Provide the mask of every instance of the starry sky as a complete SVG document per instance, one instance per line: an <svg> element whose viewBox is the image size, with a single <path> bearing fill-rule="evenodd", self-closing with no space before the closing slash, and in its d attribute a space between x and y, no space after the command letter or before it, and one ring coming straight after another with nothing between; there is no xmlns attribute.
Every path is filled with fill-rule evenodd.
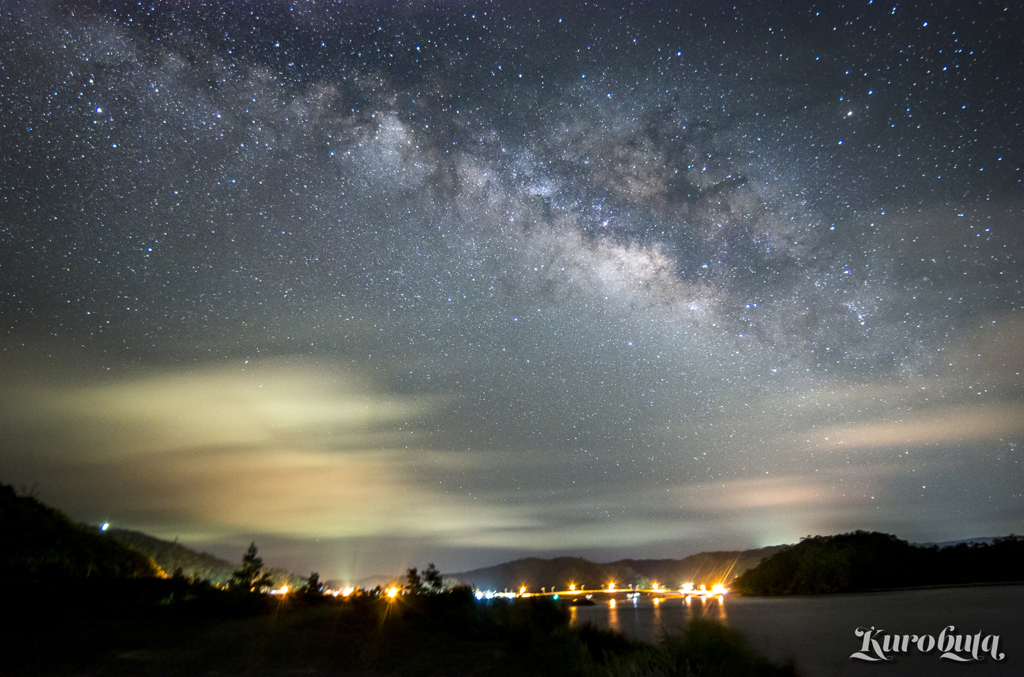
<svg viewBox="0 0 1024 677"><path fill-rule="evenodd" d="M145 531L235 560L253 539L268 563L348 579L434 561L444 571L466 570L522 556L681 557L704 550L757 547L857 529L885 531L918 543L1024 531L1024 274L1023 6L1010 2L477 2L3 0L0 17L0 478L81 520Z"/></svg>

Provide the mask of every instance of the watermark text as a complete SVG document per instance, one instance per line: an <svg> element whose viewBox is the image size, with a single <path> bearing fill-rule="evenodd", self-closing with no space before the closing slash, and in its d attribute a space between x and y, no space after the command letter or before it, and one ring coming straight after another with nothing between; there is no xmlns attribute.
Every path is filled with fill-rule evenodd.
<svg viewBox="0 0 1024 677"><path fill-rule="evenodd" d="M937 638L933 635L901 634L889 634L882 629L858 627L855 631L856 637L861 638L861 649L853 653L850 658L872 662L893 660L897 654L905 654L915 651L926 654L936 650L941 652L938 658L960 662L984 661L989 655L993 660L1000 661L1005 658L1005 654L999 651L1000 635L985 634L980 631L972 635L956 633L954 626L950 625L942 630Z"/></svg>

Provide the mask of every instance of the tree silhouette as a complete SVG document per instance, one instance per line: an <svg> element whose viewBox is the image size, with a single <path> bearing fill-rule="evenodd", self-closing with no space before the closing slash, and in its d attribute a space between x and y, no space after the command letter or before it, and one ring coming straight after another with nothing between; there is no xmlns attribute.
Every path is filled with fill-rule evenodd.
<svg viewBox="0 0 1024 677"><path fill-rule="evenodd" d="M419 595L423 593L423 583L416 567L412 567L407 570L407 581L406 588L411 595Z"/></svg>
<svg viewBox="0 0 1024 677"><path fill-rule="evenodd" d="M306 583L303 588L303 593L314 595L321 595L323 592L323 585L319 580L319 576L318 572L311 572L311 573Z"/></svg>
<svg viewBox="0 0 1024 677"><path fill-rule="evenodd" d="M444 587L442 575L433 563L429 563L427 568L423 571L423 580L429 588L430 592L436 594L442 592Z"/></svg>
<svg viewBox="0 0 1024 677"><path fill-rule="evenodd" d="M233 589L245 592L259 592L272 585L272 580L269 574L263 572L263 561L258 555L258 549L253 541L243 556L241 567L233 573L229 585Z"/></svg>

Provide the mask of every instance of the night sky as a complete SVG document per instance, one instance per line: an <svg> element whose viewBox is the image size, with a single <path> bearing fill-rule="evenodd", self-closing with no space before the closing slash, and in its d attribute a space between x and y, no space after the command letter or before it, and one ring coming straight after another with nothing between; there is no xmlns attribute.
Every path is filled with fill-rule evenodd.
<svg viewBox="0 0 1024 677"><path fill-rule="evenodd" d="M465 570L522 556L681 557L704 550L757 547L863 528L924 542L1024 532L1024 39L1024 6L1016 2L567 3L250 1L76 2L0 0L0 478L83 521L140 530L237 561L253 539L267 563L347 579L434 561L444 571Z"/></svg>

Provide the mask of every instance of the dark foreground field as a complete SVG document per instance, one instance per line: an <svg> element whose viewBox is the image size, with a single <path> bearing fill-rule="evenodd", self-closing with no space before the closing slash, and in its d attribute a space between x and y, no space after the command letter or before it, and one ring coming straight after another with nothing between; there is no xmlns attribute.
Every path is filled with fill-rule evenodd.
<svg viewBox="0 0 1024 677"><path fill-rule="evenodd" d="M736 635L719 625L695 623L683 637L670 638L655 646L634 642L617 634L588 627L569 627L567 610L544 599L477 602L466 589L389 601L364 596L343 602L330 598L241 596L159 580L87 581L64 585L23 586L10 592L4 615L9 629L0 640L4 675L638 675L791 675L793 670L771 665L747 649Z"/></svg>

